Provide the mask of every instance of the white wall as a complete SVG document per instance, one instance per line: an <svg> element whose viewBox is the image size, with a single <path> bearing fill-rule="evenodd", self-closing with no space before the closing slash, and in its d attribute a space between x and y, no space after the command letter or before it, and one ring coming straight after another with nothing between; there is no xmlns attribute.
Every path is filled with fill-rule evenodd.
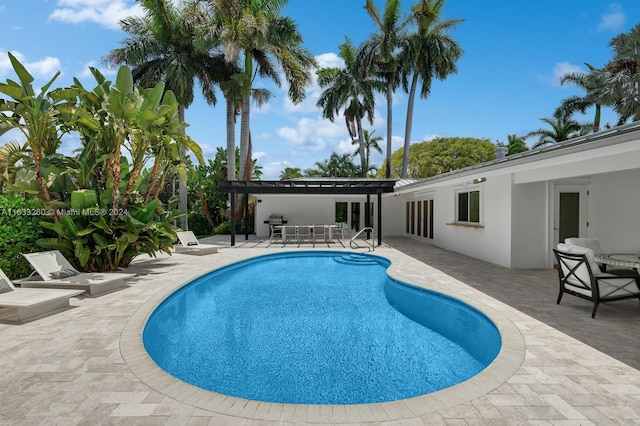
<svg viewBox="0 0 640 426"><path fill-rule="evenodd" d="M550 252L552 244L549 240L549 184L545 181L535 183L513 185L513 207L511 262L511 268L548 268L550 264Z"/></svg>
<svg viewBox="0 0 640 426"><path fill-rule="evenodd" d="M634 253L640 251L640 167L632 170L596 175L592 176L588 200L588 218L589 224L587 236L598 238L602 247L605 252L621 252Z"/></svg>

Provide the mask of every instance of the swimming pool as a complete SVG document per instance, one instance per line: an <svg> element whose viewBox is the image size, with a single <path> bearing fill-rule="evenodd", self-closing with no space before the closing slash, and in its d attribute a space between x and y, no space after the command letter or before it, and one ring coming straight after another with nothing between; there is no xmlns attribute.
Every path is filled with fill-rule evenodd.
<svg viewBox="0 0 640 426"><path fill-rule="evenodd" d="M391 280L386 273L389 261L376 256L314 251L282 253L255 258L226 267L199 278L168 297L151 315L144 329L143 338L145 349L157 364L172 375L196 386L228 395L269 402L320 404L350 404L389 401L421 395L451 386L477 374L496 356L500 348L500 336L495 327L481 312L453 298Z"/></svg>

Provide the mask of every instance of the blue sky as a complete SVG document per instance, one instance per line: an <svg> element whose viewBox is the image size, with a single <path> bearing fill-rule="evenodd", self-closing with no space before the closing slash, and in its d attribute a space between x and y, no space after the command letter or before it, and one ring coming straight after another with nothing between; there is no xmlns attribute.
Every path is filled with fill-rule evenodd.
<svg viewBox="0 0 640 426"><path fill-rule="evenodd" d="M459 136L505 141L508 134L524 134L544 125L538 119L549 117L563 98L582 92L577 88L560 86L559 79L566 71L586 71L585 61L599 68L612 56L608 43L615 35L627 31L640 21L640 3L636 0L601 1L595 0L482 1L448 0L443 17L466 19L452 33L465 52L458 64L458 73L433 84L431 97L416 102L412 141L418 142L438 136L450 137ZM0 26L4 29L0 42L0 80L14 77L7 55L9 51L17 55L39 82L45 83L57 70L63 72L57 81L59 87L70 84L74 76L89 84L93 81L86 68L90 65L104 69L100 59L125 38L118 25L119 19L142 12L134 0L0 0ZM276 94L270 103L252 113L253 152L264 172L263 179L277 179L285 167L307 168L329 157L332 152L350 153L354 151L341 118L332 123L324 119L315 105L320 92L316 85L309 87L306 101L294 106L287 100L286 87L279 89L265 81L264 85ZM307 47L323 66L339 65L338 46L347 35L357 44L365 40L375 27L363 8L364 0L325 0L321 2L291 0L284 13L297 22ZM224 101L214 108L197 99L186 112L187 131L201 146L209 159L214 155L216 147L225 145ZM394 97L394 151L402 145L407 96L399 91ZM381 94L377 103L375 124L367 127L381 137L386 134L385 100ZM61 151L68 154L80 144L76 137L65 138ZM615 123L615 115L606 110L603 122ZM0 143L22 137L13 133L0 138ZM375 153L371 164L382 164L382 156ZM402 7L408 12L411 1L405 0ZM115 70L104 70L105 74L114 76ZM383 9L384 0L376 2Z"/></svg>

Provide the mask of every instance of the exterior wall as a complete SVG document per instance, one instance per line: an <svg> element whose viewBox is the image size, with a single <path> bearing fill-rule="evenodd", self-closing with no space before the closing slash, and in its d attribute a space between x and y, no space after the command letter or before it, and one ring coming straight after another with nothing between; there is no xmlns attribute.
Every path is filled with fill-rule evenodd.
<svg viewBox="0 0 640 426"><path fill-rule="evenodd" d="M514 185L512 193L513 199L512 245L511 250L511 268L527 268L531 269L546 268L550 267L549 249L551 244L549 232L550 210L550 185L545 182Z"/></svg>
<svg viewBox="0 0 640 426"><path fill-rule="evenodd" d="M262 201L257 203L255 216L256 224L255 230L257 237L269 237L269 225L263 222L268 221L270 215L282 215L284 219L290 224L309 224L313 223L322 224L330 224L334 223L334 198L325 196L307 196L303 194L285 195L273 194L262 194L257 198Z"/></svg>
<svg viewBox="0 0 640 426"><path fill-rule="evenodd" d="M635 169L605 174L595 175L591 178L590 193L588 199L588 216L589 224L587 236L599 238L603 251L608 252L640 253L640 167Z"/></svg>
<svg viewBox="0 0 640 426"><path fill-rule="evenodd" d="M494 174L485 176L487 180L480 184L474 184L470 178L462 178L443 183L429 185L429 191L425 193L425 188L418 188L423 192L415 191L408 191L398 197L402 206L401 223L405 224L406 210L406 202L415 199L422 199L426 196L432 196L435 204L434 215L434 240L419 239L443 248L503 266L511 267L511 175ZM481 193L481 225L476 227L455 224L456 214L456 190L465 189L470 190L479 189ZM400 236L408 236L403 225ZM387 221L389 216L384 216Z"/></svg>
<svg viewBox="0 0 640 426"><path fill-rule="evenodd" d="M366 200L366 195L315 195L294 194L290 195L274 194L261 194L258 199L255 216L255 228L257 237L267 237L269 233L269 225L263 222L269 220L270 215L281 215L290 224L332 224L336 222L335 215L335 205L336 201L361 202L361 219L360 228L364 227L364 204ZM394 201L389 201L386 197L382 197L383 235L399 235L396 230L400 227L395 221L399 207ZM371 195L370 200L374 205L374 228L377 233L377 195ZM386 220L388 215L393 220Z"/></svg>

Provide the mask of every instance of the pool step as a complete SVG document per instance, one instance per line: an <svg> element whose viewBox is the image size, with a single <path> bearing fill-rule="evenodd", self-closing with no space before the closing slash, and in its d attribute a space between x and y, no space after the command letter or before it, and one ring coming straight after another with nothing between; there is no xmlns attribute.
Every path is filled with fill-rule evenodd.
<svg viewBox="0 0 640 426"><path fill-rule="evenodd" d="M372 259L371 257L359 254L346 254L344 255L334 257L334 260L339 263L350 265L376 265L380 263L376 259Z"/></svg>

